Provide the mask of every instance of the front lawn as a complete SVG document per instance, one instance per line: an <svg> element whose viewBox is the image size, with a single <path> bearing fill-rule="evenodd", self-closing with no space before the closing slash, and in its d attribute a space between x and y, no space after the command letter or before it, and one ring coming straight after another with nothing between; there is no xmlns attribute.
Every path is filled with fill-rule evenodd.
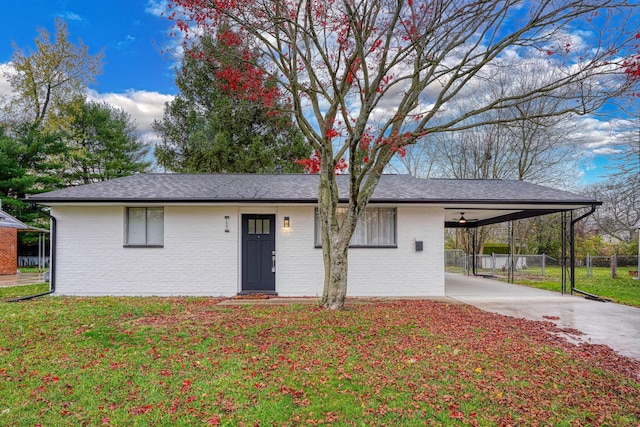
<svg viewBox="0 0 640 427"><path fill-rule="evenodd" d="M0 333L0 426L41 426L84 425L92 426L275 425L480 425L627 426L640 424L640 362L618 356L606 347L591 345L574 346L557 337L555 325L491 314L470 306L428 301L409 301L349 305L347 310L332 313L310 305L274 306L219 306L214 298L85 298L45 297L20 303L0 303L2 318Z"/></svg>
<svg viewBox="0 0 640 427"><path fill-rule="evenodd" d="M7 300L34 295L40 294L49 291L50 287L48 283L43 283L37 284L26 285L7 287L0 287L0 304Z"/></svg>

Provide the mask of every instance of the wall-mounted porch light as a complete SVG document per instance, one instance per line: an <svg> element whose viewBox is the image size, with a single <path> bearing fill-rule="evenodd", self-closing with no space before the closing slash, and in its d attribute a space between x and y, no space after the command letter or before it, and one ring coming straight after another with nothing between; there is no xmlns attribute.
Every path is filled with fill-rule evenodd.
<svg viewBox="0 0 640 427"><path fill-rule="evenodd" d="M229 228L229 221L230 217L228 215L224 217L225 219L225 232L229 232L230 231Z"/></svg>
<svg viewBox="0 0 640 427"><path fill-rule="evenodd" d="M290 226L290 218L287 216L285 216L284 219L284 225L283 223L284 228L289 228Z"/></svg>

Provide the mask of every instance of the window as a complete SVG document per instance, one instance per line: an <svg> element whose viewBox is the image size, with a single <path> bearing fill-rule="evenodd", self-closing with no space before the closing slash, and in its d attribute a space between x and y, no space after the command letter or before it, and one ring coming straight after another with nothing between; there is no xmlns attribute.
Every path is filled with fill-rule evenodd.
<svg viewBox="0 0 640 427"><path fill-rule="evenodd" d="M163 208L126 208L125 237L125 246L163 247L164 238L164 212Z"/></svg>
<svg viewBox="0 0 640 427"><path fill-rule="evenodd" d="M248 219L248 235L261 234L270 234L270 219Z"/></svg>
<svg viewBox="0 0 640 427"><path fill-rule="evenodd" d="M396 234L396 208L366 208L358 222L350 243L350 247L397 247ZM316 247L321 247L321 229L318 211L316 208L315 223L315 243ZM338 208L338 220L341 221L344 217L346 210L345 208Z"/></svg>

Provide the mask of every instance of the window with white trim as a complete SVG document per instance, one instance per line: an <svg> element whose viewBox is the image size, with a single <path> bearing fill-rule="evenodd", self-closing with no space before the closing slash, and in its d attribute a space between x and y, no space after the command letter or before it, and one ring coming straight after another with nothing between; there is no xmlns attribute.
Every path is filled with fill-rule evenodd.
<svg viewBox="0 0 640 427"><path fill-rule="evenodd" d="M397 208L366 208L357 223L356 228L350 242L350 247L397 247L397 223L396 219L397 213ZM321 247L321 227L317 208L315 214L315 247ZM338 221L341 222L345 216L346 208L338 208Z"/></svg>
<svg viewBox="0 0 640 427"><path fill-rule="evenodd" d="M125 246L142 247L162 247L164 242L164 209L155 207L151 208L141 207L131 207L126 208L125 227Z"/></svg>

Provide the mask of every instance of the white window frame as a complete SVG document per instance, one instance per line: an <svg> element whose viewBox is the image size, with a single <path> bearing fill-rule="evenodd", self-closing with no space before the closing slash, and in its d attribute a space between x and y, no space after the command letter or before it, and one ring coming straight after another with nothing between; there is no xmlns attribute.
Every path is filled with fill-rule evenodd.
<svg viewBox="0 0 640 427"><path fill-rule="evenodd" d="M357 224L349 246L351 248L397 248L397 207L367 207L359 219ZM321 248L321 229L318 210L316 207L314 218L314 244L316 248ZM342 221L347 208L338 208L338 221ZM392 228L387 229L386 237L384 231L384 223L385 217L390 218L390 223L385 226ZM364 225L367 221L374 221L378 222L371 227L363 229Z"/></svg>
<svg viewBox="0 0 640 427"><path fill-rule="evenodd" d="M133 247L160 248L164 247L164 207L126 207L124 215L124 247ZM144 234L143 238L132 241L131 210L144 211L144 217L139 225L139 234ZM160 213L159 217L154 218L152 214Z"/></svg>

